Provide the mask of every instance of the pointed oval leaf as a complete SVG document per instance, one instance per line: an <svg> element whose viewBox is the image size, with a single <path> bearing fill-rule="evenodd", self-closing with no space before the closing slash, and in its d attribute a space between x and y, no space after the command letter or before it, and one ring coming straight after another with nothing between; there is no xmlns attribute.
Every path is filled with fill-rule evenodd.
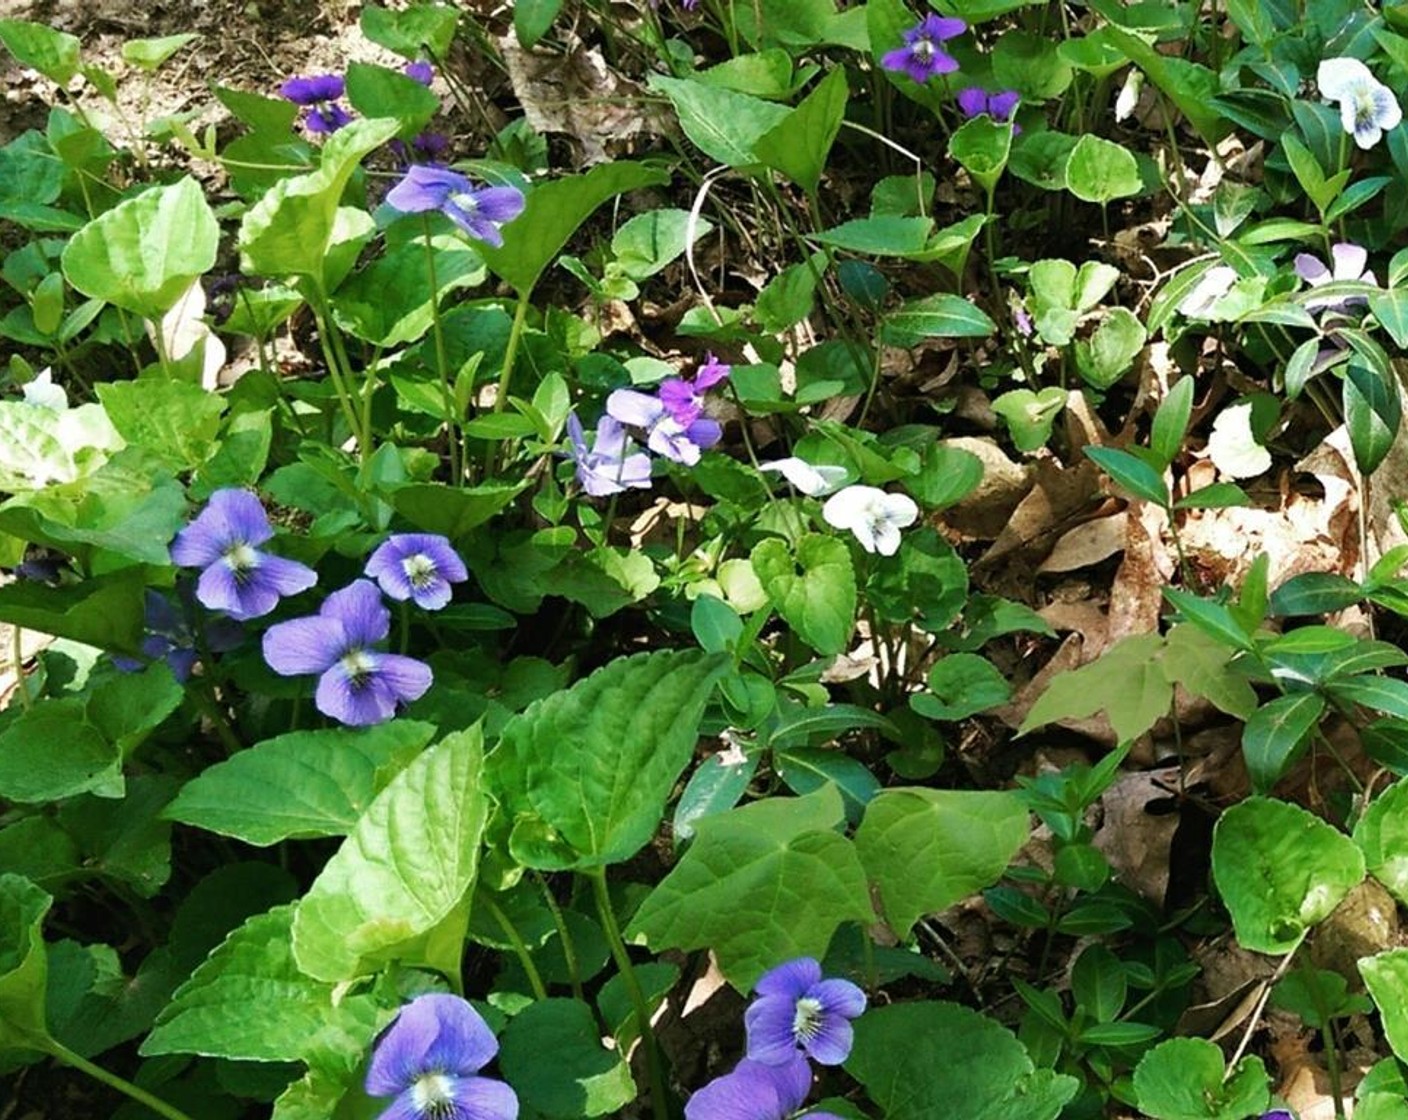
<svg viewBox="0 0 1408 1120"><path fill-rule="evenodd" d="M51 896L22 876L8 873L0 875L0 1049L37 1047L48 1036L45 1007L46 999L47 955L41 929L44 917L52 903Z"/></svg>

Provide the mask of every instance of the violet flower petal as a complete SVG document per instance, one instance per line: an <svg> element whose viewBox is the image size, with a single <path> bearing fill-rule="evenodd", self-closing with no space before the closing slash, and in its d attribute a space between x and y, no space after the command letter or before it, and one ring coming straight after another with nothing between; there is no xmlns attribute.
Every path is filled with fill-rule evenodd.
<svg viewBox="0 0 1408 1120"><path fill-rule="evenodd" d="M783 996L794 1000L802 997L814 985L821 981L823 975L820 963L815 958L801 957L784 963L769 970L760 977L755 986L755 993L761 996Z"/></svg>
<svg viewBox="0 0 1408 1120"><path fill-rule="evenodd" d="M282 622L271 627L263 636L262 647L265 662L279 675L292 676L322 673L337 661L346 645L346 631L339 620L319 615Z"/></svg>
<svg viewBox="0 0 1408 1120"><path fill-rule="evenodd" d="M387 637L390 629L390 611L383 605L380 592L374 583L365 579L358 579L346 587L332 593L324 600L319 612L320 616L338 621L345 630L347 647L358 647L371 645Z"/></svg>

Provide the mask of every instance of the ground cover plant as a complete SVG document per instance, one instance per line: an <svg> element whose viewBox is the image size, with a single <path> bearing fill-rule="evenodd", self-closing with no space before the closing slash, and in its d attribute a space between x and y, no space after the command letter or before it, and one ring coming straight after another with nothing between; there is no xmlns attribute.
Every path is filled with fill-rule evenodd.
<svg viewBox="0 0 1408 1120"><path fill-rule="evenodd" d="M298 14L328 41L247 67L221 63L267 16L259 5L212 9L222 35L177 12L149 38L29 12L0 22L12 103L29 116L0 147L0 615L9 663L0 718L0 1064L15 1115L210 1118L895 1120L1408 1118L1408 652L1408 469L1400 386L1408 334L1408 7L1360 0L1181 2L718 0L660 4L531 0L505 7L424 3Z"/></svg>

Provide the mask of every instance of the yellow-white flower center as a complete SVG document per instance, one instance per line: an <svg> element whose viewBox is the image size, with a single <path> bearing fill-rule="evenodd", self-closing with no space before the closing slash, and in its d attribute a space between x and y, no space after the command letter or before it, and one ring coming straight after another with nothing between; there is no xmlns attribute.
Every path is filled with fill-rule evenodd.
<svg viewBox="0 0 1408 1120"><path fill-rule="evenodd" d="M473 193L456 193L450 196L449 201L455 206L467 214L472 215L479 210L479 202Z"/></svg>
<svg viewBox="0 0 1408 1120"><path fill-rule="evenodd" d="M448 1075L438 1072L431 1072L419 1076L411 1086L412 1103L417 1115L424 1117L446 1116L450 1114L454 1103L453 1095L454 1079Z"/></svg>
<svg viewBox="0 0 1408 1120"><path fill-rule="evenodd" d="M1375 124L1378 111L1372 87L1366 86L1359 86L1353 93L1354 118L1357 126L1361 127Z"/></svg>
<svg viewBox="0 0 1408 1120"><path fill-rule="evenodd" d="M911 54L917 61L926 63L932 59L936 50L934 43L926 38L920 38L911 45Z"/></svg>
<svg viewBox="0 0 1408 1120"><path fill-rule="evenodd" d="M403 570L412 587L421 589L431 585L435 580L437 573L436 565L430 557L423 553L417 553L404 558L401 562Z"/></svg>
<svg viewBox="0 0 1408 1120"><path fill-rule="evenodd" d="M247 543L240 541L233 544L224 552L223 559L235 578L237 582L242 582L258 565L258 555L255 549Z"/></svg>
<svg viewBox="0 0 1408 1120"><path fill-rule="evenodd" d="M342 668L348 679L350 685L354 689L364 686L375 668L376 662L374 655L363 649L352 649L340 658Z"/></svg>
<svg viewBox="0 0 1408 1120"><path fill-rule="evenodd" d="M802 1043L810 1042L819 1032L822 1024L823 1010L821 1002L815 998L803 997L796 1001L792 1030L795 1038Z"/></svg>

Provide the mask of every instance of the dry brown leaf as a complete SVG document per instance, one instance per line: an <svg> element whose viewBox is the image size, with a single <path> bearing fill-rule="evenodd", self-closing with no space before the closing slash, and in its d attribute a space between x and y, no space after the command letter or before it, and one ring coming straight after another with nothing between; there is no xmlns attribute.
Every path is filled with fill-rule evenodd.
<svg viewBox="0 0 1408 1120"><path fill-rule="evenodd" d="M1059 534L1072 523L1097 511L1100 472L1093 462L1083 462L1073 467L1063 467L1051 459L1037 459L1035 466L1035 484L1018 505L990 548L976 563L975 567L986 567L1014 553L1023 553L1022 559L1033 566L1047 555Z"/></svg>
<svg viewBox="0 0 1408 1120"><path fill-rule="evenodd" d="M994 540L1009 522L1014 511L1031 488L1034 474L1033 467L1013 461L993 440L967 437L942 440L943 445L972 453L983 462L983 477L977 488L963 500L944 512L943 520L957 532L971 539Z"/></svg>
<svg viewBox="0 0 1408 1120"><path fill-rule="evenodd" d="M1124 556L1110 590L1108 641L1113 642L1129 635L1157 631L1162 602L1162 589L1172 575L1175 564L1164 538L1167 519L1163 510L1148 503L1140 503L1136 516L1126 516L1125 528Z"/></svg>
<svg viewBox="0 0 1408 1120"><path fill-rule="evenodd" d="M1128 511L1119 511L1109 516L1085 522L1065 533L1058 539L1051 553L1037 568L1038 573L1067 572L1097 564L1125 548L1128 531L1126 523L1128 519Z"/></svg>
<svg viewBox="0 0 1408 1120"><path fill-rule="evenodd" d="M1123 773L1102 795L1103 822L1093 840L1094 846L1104 854L1121 883L1161 906L1169 884L1169 852L1180 820L1178 812L1150 812L1151 803L1170 801L1168 787L1177 787L1178 768L1168 767L1161 770Z"/></svg>

